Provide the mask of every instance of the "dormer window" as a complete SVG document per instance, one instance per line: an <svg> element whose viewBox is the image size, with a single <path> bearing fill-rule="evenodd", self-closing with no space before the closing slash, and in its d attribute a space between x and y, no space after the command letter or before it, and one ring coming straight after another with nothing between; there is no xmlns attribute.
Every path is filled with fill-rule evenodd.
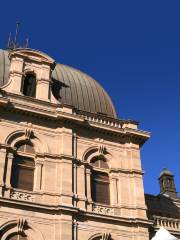
<svg viewBox="0 0 180 240"><path fill-rule="evenodd" d="M27 73L25 76L23 84L23 88L22 92L25 96L34 97L36 96L36 77L35 75L31 73Z"/></svg>

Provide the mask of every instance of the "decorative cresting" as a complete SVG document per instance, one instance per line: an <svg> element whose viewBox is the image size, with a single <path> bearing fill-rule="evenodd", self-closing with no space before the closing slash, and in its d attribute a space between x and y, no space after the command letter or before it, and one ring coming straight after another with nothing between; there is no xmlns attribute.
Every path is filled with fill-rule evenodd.
<svg viewBox="0 0 180 240"><path fill-rule="evenodd" d="M18 218L20 219L12 220L11 220L5 223L1 226L0 227L0 239L2 240L6 240L10 238L8 237L15 236L20 236L25 237L22 239L35 240L44 240L44 238L41 232L33 226L30 222L23 218Z"/></svg>
<svg viewBox="0 0 180 240"><path fill-rule="evenodd" d="M28 91L24 91L24 87L27 88L29 83L30 88L34 88L35 94L32 95L40 100L49 101L55 98L50 93L51 77L52 72L55 67L55 63L54 59L43 53L39 51L31 49L16 49L9 52L10 66L10 71L8 83L0 88L6 92L10 92L22 95ZM35 86L32 87L32 79L27 78L28 83L25 81L28 75L34 76L35 80L33 80ZM32 96L31 94L27 94L27 96Z"/></svg>

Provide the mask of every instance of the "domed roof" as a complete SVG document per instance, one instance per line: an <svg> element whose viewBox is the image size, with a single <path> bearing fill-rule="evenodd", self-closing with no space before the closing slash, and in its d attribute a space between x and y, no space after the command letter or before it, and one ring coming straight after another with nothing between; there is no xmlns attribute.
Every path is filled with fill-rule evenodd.
<svg viewBox="0 0 180 240"><path fill-rule="evenodd" d="M159 177L162 177L160 176L166 175L173 176L173 175L167 168L163 168L163 170L161 172Z"/></svg>
<svg viewBox="0 0 180 240"><path fill-rule="evenodd" d="M75 107L76 109L88 112L104 114L109 117L115 118L117 117L115 109L111 100L109 96L99 83L95 80L86 74L80 71L68 66L61 64L57 64L52 74L52 89L53 95L63 103ZM8 51L0 50L0 87L6 83L7 83L8 79L10 62L8 56Z"/></svg>

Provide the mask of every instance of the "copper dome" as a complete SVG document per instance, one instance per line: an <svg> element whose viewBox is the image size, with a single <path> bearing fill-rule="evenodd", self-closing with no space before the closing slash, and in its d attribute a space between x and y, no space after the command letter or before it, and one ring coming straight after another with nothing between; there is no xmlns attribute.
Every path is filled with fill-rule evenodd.
<svg viewBox="0 0 180 240"><path fill-rule="evenodd" d="M117 117L116 112L110 97L106 92L100 85L98 82L86 74L80 71L68 66L61 64L57 63L55 68L52 74L52 91L55 97L59 99L62 103L70 105L76 108L76 109L88 112L95 113L103 114L109 117L115 118ZM8 51L4 50L0 50L0 86L4 85L8 81L9 71L10 62L8 56Z"/></svg>

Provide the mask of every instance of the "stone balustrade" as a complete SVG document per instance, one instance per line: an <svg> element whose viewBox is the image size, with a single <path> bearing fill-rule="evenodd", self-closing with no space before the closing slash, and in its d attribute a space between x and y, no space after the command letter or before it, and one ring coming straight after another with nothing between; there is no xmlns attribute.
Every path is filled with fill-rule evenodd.
<svg viewBox="0 0 180 240"><path fill-rule="evenodd" d="M165 217L158 216L154 216L154 221L155 219L154 225L159 228L160 227L164 227L171 230L180 231L180 220L178 219L169 218Z"/></svg>

